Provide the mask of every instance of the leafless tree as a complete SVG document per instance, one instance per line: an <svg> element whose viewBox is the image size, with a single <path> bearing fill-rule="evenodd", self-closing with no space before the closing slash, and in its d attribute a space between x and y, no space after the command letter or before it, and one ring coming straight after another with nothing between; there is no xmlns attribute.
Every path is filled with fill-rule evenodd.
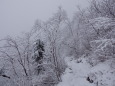
<svg viewBox="0 0 115 86"><path fill-rule="evenodd" d="M26 33L25 35L26 36L22 38L20 37L19 39L19 37L15 39L10 37L8 37L3 40L4 42L4 43L3 47L0 47L0 56L3 57L3 58L9 60L7 61L11 63L11 68L12 68L15 75L16 75L15 79L16 81L16 77L18 79L23 78L20 76L23 76L27 78L28 79L32 78L31 77L31 71L30 67L31 63L30 62L31 52L32 54L31 49L32 51L31 46L31 40L30 42L31 35L30 33ZM5 62L4 64L9 64ZM25 75L20 75L21 73ZM11 78L13 77L15 76L11 76ZM20 68L15 67L17 66ZM9 70L11 70L10 68Z"/></svg>

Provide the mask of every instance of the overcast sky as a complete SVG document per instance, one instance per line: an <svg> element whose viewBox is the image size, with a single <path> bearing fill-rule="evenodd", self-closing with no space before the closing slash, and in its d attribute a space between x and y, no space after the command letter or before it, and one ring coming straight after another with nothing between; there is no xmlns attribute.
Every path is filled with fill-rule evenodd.
<svg viewBox="0 0 115 86"><path fill-rule="evenodd" d="M69 17L72 17L73 13L77 10L76 7L77 5L81 5L81 7L87 7L88 5L88 1L86 0L0 0L0 39L8 35L14 36L18 35L23 31L29 31L32 27L34 23L34 22L36 19L40 19L44 21L46 20L54 14L57 10L59 6L62 6L67 12Z"/></svg>

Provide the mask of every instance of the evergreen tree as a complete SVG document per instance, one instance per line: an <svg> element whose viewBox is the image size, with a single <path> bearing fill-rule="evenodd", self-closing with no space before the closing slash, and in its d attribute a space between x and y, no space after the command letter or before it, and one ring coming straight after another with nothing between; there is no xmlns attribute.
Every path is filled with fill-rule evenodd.
<svg viewBox="0 0 115 86"><path fill-rule="evenodd" d="M38 74L42 71L44 70L43 66L44 52L45 52L44 45L43 40L42 42L39 38L38 41L37 39L34 45L34 53L33 57L34 61L34 65L35 63L36 65L35 69L37 73Z"/></svg>

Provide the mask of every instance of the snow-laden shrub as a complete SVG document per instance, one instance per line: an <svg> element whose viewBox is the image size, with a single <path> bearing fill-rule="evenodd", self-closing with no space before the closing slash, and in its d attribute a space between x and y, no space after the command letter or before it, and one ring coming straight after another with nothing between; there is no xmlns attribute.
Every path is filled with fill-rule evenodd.
<svg viewBox="0 0 115 86"><path fill-rule="evenodd" d="M89 35L90 33L90 37L92 40L100 38L105 38L110 39L111 38L115 38L115 33L114 35L115 31L115 19L110 18L106 17L97 17L99 18L90 19L88 24L88 28L90 28Z"/></svg>
<svg viewBox="0 0 115 86"><path fill-rule="evenodd" d="M103 62L107 60L107 59L114 58L115 58L114 56L115 54L115 39L103 39L101 40L97 40L91 41L91 45L93 53L91 54L93 55L91 55L89 60L90 64L95 65L99 63L99 62Z"/></svg>

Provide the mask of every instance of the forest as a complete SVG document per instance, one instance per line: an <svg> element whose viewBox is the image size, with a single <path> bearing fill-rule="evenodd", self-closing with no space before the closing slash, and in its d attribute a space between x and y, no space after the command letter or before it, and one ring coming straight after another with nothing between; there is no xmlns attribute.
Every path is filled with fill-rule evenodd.
<svg viewBox="0 0 115 86"><path fill-rule="evenodd" d="M72 19L68 18L68 16L65 10L60 6L58 7L56 12L46 21L43 21L39 19L36 19L30 31L23 33L19 36L15 37L8 36L3 39L0 40L0 86L115 86L115 0L92 0L88 3L90 3L89 7L83 9L78 6L76 11L74 14Z"/></svg>

